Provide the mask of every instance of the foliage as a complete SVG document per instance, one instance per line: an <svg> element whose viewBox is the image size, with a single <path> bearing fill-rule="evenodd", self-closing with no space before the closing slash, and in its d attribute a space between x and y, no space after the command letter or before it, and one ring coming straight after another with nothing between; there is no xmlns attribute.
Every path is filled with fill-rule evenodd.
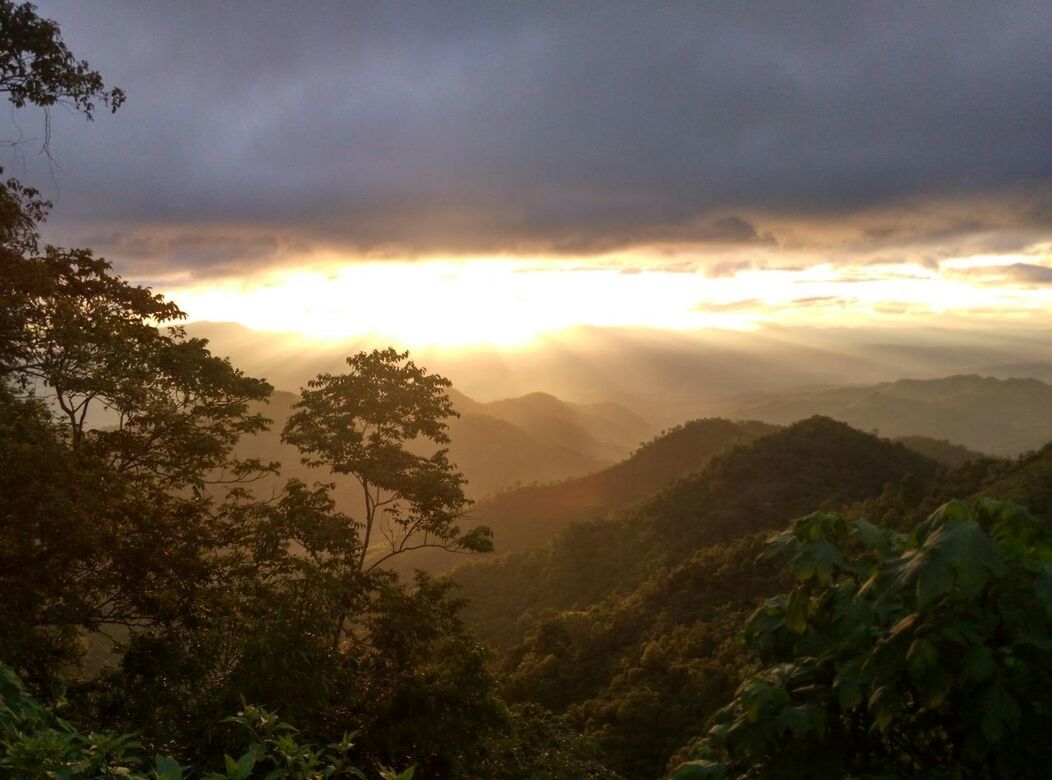
<svg viewBox="0 0 1052 780"><path fill-rule="evenodd" d="M672 428L659 437L642 445L629 457L617 464L584 476L542 485L523 486L505 491L478 504L472 512L493 529L498 551L505 552L540 546L573 522L590 520L622 510L650 496L678 479L685 478L698 471L712 458L738 444L744 444L774 430L773 426L751 422L735 422L719 419L699 419Z"/></svg>
<svg viewBox="0 0 1052 780"><path fill-rule="evenodd" d="M11 103L19 109L30 103L45 108L58 104L68 105L92 119L96 99L115 112L125 100L124 92L118 88L106 89L100 74L92 69L87 62L75 58L63 41L56 23L38 16L32 3L17 3L12 0L0 0L0 92L6 93Z"/></svg>
<svg viewBox="0 0 1052 780"><path fill-rule="evenodd" d="M571 524L544 548L463 566L452 575L470 602L465 615L483 640L504 648L519 640L528 624L549 609L583 609L612 595L623 594L637 587L659 569L681 563L699 549L783 526L786 517L822 508L834 508L880 494L888 484L896 488L905 481L925 481L936 474L937 464L904 448L825 418L815 417L715 455L699 472L677 481L614 517Z"/></svg>
<svg viewBox="0 0 1052 780"><path fill-rule="evenodd" d="M773 541L768 554L787 556L795 585L787 594L770 599L751 619L745 636L766 668L743 684L696 751L696 762L681 767L676 777L901 775L1018 777L1041 775L1046 762L1046 738L1052 723L1052 678L1052 533L1047 525L1016 504L986 498L946 504L906 536L837 514L817 513L804 517Z"/></svg>
<svg viewBox="0 0 1052 780"><path fill-rule="evenodd" d="M44 776L74 780L82 778L124 777L133 780L180 780L185 777L203 776L210 780L247 780L251 778L310 780L341 777L367 779L366 774L348 762L347 756L353 746L353 734L320 749L300 741L295 728L279 719L276 715L254 706L244 706L236 715L223 720L235 729L230 735L232 745L239 745L237 758L224 754L221 771L194 771L168 756L158 755L151 761L146 758L142 745L133 736L79 731L30 697L12 671L0 663L0 767L5 777L28 778ZM378 772L379 780L412 780L414 767L400 773L384 768Z"/></svg>
<svg viewBox="0 0 1052 780"><path fill-rule="evenodd" d="M349 372L339 375L323 374L308 383L285 426L283 438L297 446L310 466L327 465L335 474L352 474L361 486L365 506L359 566L370 570L401 553L432 546L455 551L483 552L493 549L489 529L481 526L462 534L456 522L469 502L463 491L464 478L448 460L446 449L439 449L427 456L414 453L406 445L413 442L449 443L444 419L456 414L445 389L451 385L447 379L427 372L408 359L408 353L391 349L363 352L347 358ZM387 545L370 560L376 536L382 536Z"/></svg>

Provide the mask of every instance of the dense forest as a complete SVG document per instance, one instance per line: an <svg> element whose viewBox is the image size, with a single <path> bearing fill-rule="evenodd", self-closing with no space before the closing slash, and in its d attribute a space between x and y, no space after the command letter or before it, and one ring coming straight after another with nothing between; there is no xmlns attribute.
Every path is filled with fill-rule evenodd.
<svg viewBox="0 0 1052 780"><path fill-rule="evenodd" d="M643 422L619 406L569 406L542 394L503 404L479 405L393 347L348 355L340 373L321 373L293 397L244 372L182 328L178 304L125 281L91 251L43 245L39 231L51 207L35 189L10 178L0 188L0 775L15 778L470 778L1035 777L1046 771L1052 717L1052 446L1000 459L906 430L897 442L822 415L760 423L713 418L684 422L629 452L624 443L643 432ZM121 108L125 95L67 49L56 26L27 5L0 0L0 87L15 107L63 105L84 115ZM453 454L472 431L489 447L529 445L530 468L557 456L569 463L558 481L491 491L477 505ZM989 435L973 442L999 454L1010 441ZM880 399L907 399L910 384L880 389ZM1038 405L1046 392L1027 383L1019 387ZM983 382L951 381L981 395Z"/></svg>

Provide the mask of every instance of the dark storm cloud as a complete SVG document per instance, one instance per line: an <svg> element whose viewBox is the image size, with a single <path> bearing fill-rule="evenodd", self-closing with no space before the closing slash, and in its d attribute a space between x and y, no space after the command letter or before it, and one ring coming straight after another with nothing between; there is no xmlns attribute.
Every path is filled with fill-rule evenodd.
<svg viewBox="0 0 1052 780"><path fill-rule="evenodd" d="M1021 225L1049 228L1052 151L1052 8L1046 3L549 4L529 3L149 3L129 2L39 2L42 13L58 20L71 47L129 93L127 107L90 125L56 111L51 149L62 169L52 179L31 154L28 170L57 200L53 229L62 237L113 229L121 258L161 256L201 273L283 258L302 242L373 253L596 252L652 241L772 242L762 218L841 217L905 199L992 198L1003 191L1040 193L1014 217ZM894 244L896 227L878 228L867 240ZM227 238L206 247L186 239L196 233ZM959 230L978 230L983 216L964 217Z"/></svg>

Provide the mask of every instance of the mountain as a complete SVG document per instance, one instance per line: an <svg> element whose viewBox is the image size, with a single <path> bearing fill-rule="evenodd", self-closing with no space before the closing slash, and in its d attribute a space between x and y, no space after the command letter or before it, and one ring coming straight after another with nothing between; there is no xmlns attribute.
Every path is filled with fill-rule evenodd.
<svg viewBox="0 0 1052 780"><path fill-rule="evenodd" d="M468 479L468 494L477 498L523 483L550 482L599 471L632 451L650 432L649 424L629 410L616 404L593 405L568 403L547 394L536 393L491 403L480 403L455 390L450 394L461 416L449 419L450 458ZM238 447L240 456L281 462L283 478L296 477L307 482L335 481L337 500L343 508L353 514L358 505L357 487L349 479L301 466L297 449L280 441L280 432L298 396L277 390L259 410L273 421L269 431L244 438ZM263 482L256 489L271 487Z"/></svg>
<svg viewBox="0 0 1052 780"><path fill-rule="evenodd" d="M687 332L654 331L640 328L582 327L550 335L535 343L507 349L482 345L463 348L414 347L411 354L416 363L451 379L455 387L475 399L517 398L541 387L559 398L580 401L618 401L641 414L658 428L709 415L752 420L752 416L733 413L734 400L749 394L777 395L802 386L868 385L909 376L925 379L980 371L986 366L1052 365L1052 348L1045 332L1002 330L976 332L931 328L767 328L753 333L712 329ZM388 344L367 339L313 339L298 335L254 331L232 323L193 322L186 327L191 335L209 339L214 352L228 356L236 366L281 388L296 389L320 371L339 371L347 354Z"/></svg>
<svg viewBox="0 0 1052 780"><path fill-rule="evenodd" d="M975 375L959 375L939 379L925 380L907 379L867 386L821 388L779 393L729 405L728 414L784 425L817 414L825 415L864 430L875 430L886 436L922 436L953 441L972 449L1001 456L1013 456L1040 447L1052 437L1052 386L1031 378L1000 379Z"/></svg>
<svg viewBox="0 0 1052 780"><path fill-rule="evenodd" d="M528 486L502 492L478 504L473 513L475 521L488 525L494 530L497 550L502 553L542 544L571 522L602 517L647 497L664 487L699 470L715 455L735 445L747 443L774 430L773 426L755 422L735 422L719 419L694 420L672 429L639 447L631 456L615 465L588 475L552 484Z"/></svg>
<svg viewBox="0 0 1052 780"><path fill-rule="evenodd" d="M520 481L548 481L586 472L624 457L654 430L649 423L622 405L613 403L593 404L577 404L561 400L547 393L535 392L522 396L485 403L474 400L454 389L449 395L461 417L450 421L451 453L463 469L462 459L457 459L456 447L467 453L473 448L460 445L459 439L486 425L495 430L492 421L500 421L528 434L532 442L549 448L553 458L534 458L534 465ZM502 455L494 446L484 455L488 457ZM483 495L489 491L476 488L475 495ZM558 468L560 462L565 462L568 467ZM479 422L484 417L487 423Z"/></svg>
<svg viewBox="0 0 1052 780"><path fill-rule="evenodd" d="M542 548L482 560L459 567L451 574L470 603L464 615L484 640L501 647L517 640L532 621L549 609L581 609L633 586L658 569L681 561L703 547L782 526L791 518L818 509L839 507L879 493L889 485L895 486L910 476L930 479L938 469L937 464L899 444L883 440L827 418L815 417L763 436L713 457L699 472L678 481L615 517L570 524Z"/></svg>
<svg viewBox="0 0 1052 780"><path fill-rule="evenodd" d="M736 445L747 443L774 430L774 426L755 422L735 422L714 419L693 421L677 427L644 444L629 457L617 464L585 476L546 484L525 486L502 491L478 503L471 512L469 525L487 525L493 530L496 552L504 553L533 548L543 544L573 522L594 519L624 509L670 484L699 470L714 456ZM434 572L445 571L461 562L457 558L435 550L420 550L403 556L394 566L405 575L418 568Z"/></svg>
<svg viewBox="0 0 1052 780"><path fill-rule="evenodd" d="M686 758L685 747L710 728L712 715L731 698L749 668L743 661L740 635L749 617L764 599L786 589L780 562L761 558L769 532L761 530L692 549L686 544L677 561L650 570L633 585L589 603L543 609L518 618L516 632L521 639L505 646L500 658L505 677L504 694L508 701L538 703L563 716L575 729L595 740L607 766L627 778L657 778ZM723 472L724 501L740 477L765 469L778 479L777 461L795 457L811 446L817 462L798 461L797 473L805 485L798 497L783 484L767 494L785 499L786 516L774 526L780 528L801 511L797 500L805 494L821 499L820 479L832 486L842 480L847 490L814 506L838 507L850 517L865 517L906 532L948 499L980 495L1017 501L1047 521L1052 521L1052 445L1016 461L977 458L958 470L937 469L920 457L903 452L897 445L831 426L828 421L810 420L713 460L710 470ZM683 489L697 498L699 483L712 480L704 470L698 477L665 490L668 505L679 504ZM551 549L540 567L524 571L529 581L546 578L569 554ZM888 480L883 489L854 467L835 468L836 455L853 464L858 457ZM637 507L633 523L665 525L656 501ZM699 519L733 521L736 513L712 513L699 506ZM521 586L514 565L503 572L510 592Z"/></svg>
<svg viewBox="0 0 1052 780"><path fill-rule="evenodd" d="M950 469L957 469L970 462L981 460L989 456L943 439L935 439L930 437L913 435L896 437L895 440L913 451L923 455Z"/></svg>
<svg viewBox="0 0 1052 780"><path fill-rule="evenodd" d="M1000 378L1032 378L1048 383L1052 383L1052 362L1037 362L1006 364L992 366L982 369L981 374Z"/></svg>

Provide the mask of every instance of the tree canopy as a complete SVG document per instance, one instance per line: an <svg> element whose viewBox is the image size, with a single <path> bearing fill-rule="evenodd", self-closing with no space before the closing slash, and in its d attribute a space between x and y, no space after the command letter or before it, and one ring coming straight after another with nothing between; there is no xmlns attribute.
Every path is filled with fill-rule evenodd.
<svg viewBox="0 0 1052 780"><path fill-rule="evenodd" d="M297 446L310 466L328 466L333 473L352 475L361 486L364 508L360 568L369 570L394 556L410 550L433 547L456 551L481 552L493 549L489 529L479 526L463 534L457 524L469 503L464 493L464 478L448 460L448 450L440 448L428 455L412 452L410 444L448 445L446 418L457 415L445 390L451 383L443 377L429 373L408 359L408 353L390 348L352 355L346 359L349 370L342 374L323 374L308 383L284 428L283 439ZM386 543L378 552L373 547L378 536Z"/></svg>
<svg viewBox="0 0 1052 780"><path fill-rule="evenodd" d="M678 769L676 779L728 777L794 777L875 775L1037 777L1047 765L1047 740L1052 717L1052 531L1019 505L990 499L947 503L906 536L836 514L816 513L803 518L772 542L766 554L786 557L795 585L789 593L769 599L750 620L745 637L766 667L743 683L733 701L716 716L716 725L695 750L697 758Z"/></svg>

